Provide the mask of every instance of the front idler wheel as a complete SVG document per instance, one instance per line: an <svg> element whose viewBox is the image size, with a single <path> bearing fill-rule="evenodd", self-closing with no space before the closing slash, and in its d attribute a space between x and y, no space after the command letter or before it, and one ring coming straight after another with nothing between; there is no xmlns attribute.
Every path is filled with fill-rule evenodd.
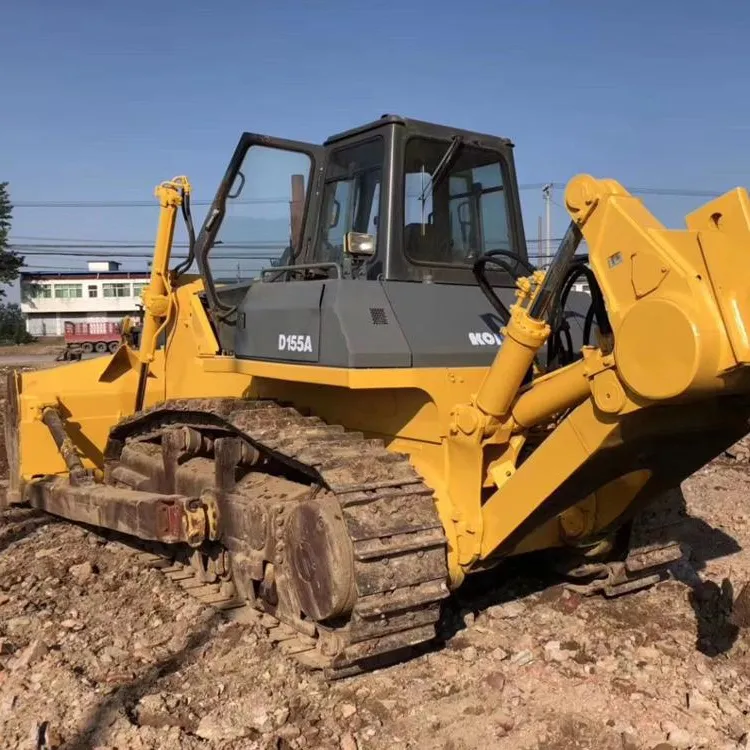
<svg viewBox="0 0 750 750"><path fill-rule="evenodd" d="M353 548L340 506L334 498L322 498L302 502L292 510L285 526L284 540L287 553L286 563L291 585L301 609L307 617L317 622L329 621L346 615L351 612L356 600L356 593Z"/></svg>

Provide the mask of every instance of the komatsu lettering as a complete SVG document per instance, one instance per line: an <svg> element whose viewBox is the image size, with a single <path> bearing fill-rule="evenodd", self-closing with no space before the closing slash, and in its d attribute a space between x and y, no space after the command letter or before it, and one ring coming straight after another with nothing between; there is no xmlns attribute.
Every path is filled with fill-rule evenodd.
<svg viewBox="0 0 750 750"><path fill-rule="evenodd" d="M303 352L313 352L312 343L310 335L292 334L279 334L278 341L278 351Z"/></svg>
<svg viewBox="0 0 750 750"><path fill-rule="evenodd" d="M502 345L503 339L500 334L484 331L486 332L471 332L468 334L470 342L472 346L481 346Z"/></svg>

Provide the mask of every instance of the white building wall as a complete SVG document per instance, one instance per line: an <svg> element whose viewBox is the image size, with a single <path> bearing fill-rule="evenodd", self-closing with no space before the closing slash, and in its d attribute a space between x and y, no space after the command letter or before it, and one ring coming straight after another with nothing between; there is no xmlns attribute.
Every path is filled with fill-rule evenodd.
<svg viewBox="0 0 750 750"><path fill-rule="evenodd" d="M57 335L57 321L56 316L42 315L26 316L26 328L29 334L36 337L45 336L52 336Z"/></svg>
<svg viewBox="0 0 750 750"><path fill-rule="evenodd" d="M65 277L21 279L21 309L26 319L27 331L34 336L63 336L65 321L80 322L103 322L122 319L128 313L134 314L142 304L140 293L150 279L147 275L129 278L93 277ZM115 293L122 296L107 296ZM82 296L72 296L78 293Z"/></svg>
<svg viewBox="0 0 750 750"><path fill-rule="evenodd" d="M140 303L140 298L131 296L125 298L99 299L33 299L28 302L22 301L21 308L23 313L32 314L41 314L52 313L65 315L79 313L90 314L116 312L125 313L136 310Z"/></svg>

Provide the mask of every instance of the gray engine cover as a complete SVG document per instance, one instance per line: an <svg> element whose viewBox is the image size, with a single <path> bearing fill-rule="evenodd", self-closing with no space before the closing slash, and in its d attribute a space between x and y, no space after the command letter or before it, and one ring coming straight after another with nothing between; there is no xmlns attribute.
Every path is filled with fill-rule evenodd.
<svg viewBox="0 0 750 750"><path fill-rule="evenodd" d="M352 368L447 367L489 366L502 340L499 333L502 321L477 286L410 282L332 279L319 281L255 282L249 287L238 308L238 321L234 336L234 355L240 358L318 364L324 366ZM497 292L507 307L514 301L514 289L498 289ZM574 341L580 341L579 326L571 319ZM574 301L587 304L588 295L578 295L586 299Z"/></svg>

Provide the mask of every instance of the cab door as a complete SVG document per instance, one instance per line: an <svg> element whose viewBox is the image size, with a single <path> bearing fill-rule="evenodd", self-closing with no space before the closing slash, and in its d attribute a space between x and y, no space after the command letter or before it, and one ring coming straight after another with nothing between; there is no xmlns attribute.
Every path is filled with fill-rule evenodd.
<svg viewBox="0 0 750 750"><path fill-rule="evenodd" d="M298 263L311 244L316 231L320 183L324 162L325 149L317 145L245 132L240 140L209 210L196 243L196 260L205 284L207 301L215 321L220 320L223 325L236 323L236 310L248 287L258 279L264 269L284 267Z"/></svg>

